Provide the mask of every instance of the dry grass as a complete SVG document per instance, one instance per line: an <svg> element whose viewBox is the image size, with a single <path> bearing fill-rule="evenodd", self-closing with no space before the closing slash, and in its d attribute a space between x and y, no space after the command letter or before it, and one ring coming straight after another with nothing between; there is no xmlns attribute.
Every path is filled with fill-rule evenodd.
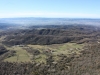
<svg viewBox="0 0 100 75"><path fill-rule="evenodd" d="M44 62L45 63L46 62L46 58L49 56L47 55L51 53L52 54L54 59L57 60L59 60L60 57L58 56L62 54L68 56L70 54L75 53L80 54L78 53L82 50L81 49L84 45L83 44L69 43L65 43L63 44L59 44L45 45L29 45L27 46L33 48L33 50L36 49L40 51L40 54L38 55L32 56L32 54L30 54L25 50L24 49L25 46L23 47L18 46L6 47L8 50L15 50L16 51L16 55L9 58L5 59L5 61L13 62L17 62L15 61L20 62L26 62L30 61L30 62L33 60L30 59L34 58L33 61L39 62ZM51 52L47 54L43 52L51 50Z"/></svg>
<svg viewBox="0 0 100 75"><path fill-rule="evenodd" d="M30 60L31 56L27 51L22 49L22 48L17 46L13 46L13 47L7 49L11 50L15 50L16 51L16 55L9 58L5 59L5 61L16 62L16 61L19 62L25 62L32 61Z"/></svg>

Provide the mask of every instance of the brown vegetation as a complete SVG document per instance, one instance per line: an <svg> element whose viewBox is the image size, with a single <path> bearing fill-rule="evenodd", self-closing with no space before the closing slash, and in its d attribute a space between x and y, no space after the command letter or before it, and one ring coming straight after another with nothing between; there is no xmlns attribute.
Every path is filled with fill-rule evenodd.
<svg viewBox="0 0 100 75"><path fill-rule="evenodd" d="M42 63L38 63L34 62L32 63L26 62L22 63L24 62L20 63L14 62L13 63L7 62L0 62L0 75L99 75L100 73L100 55L99 57L100 53L100 44L96 44L89 46L85 47L83 51L80 53L82 53L81 55L77 57L77 55L76 54L72 55L69 56L69 57L62 55L60 61L59 59L56 63L54 60L52 56L52 55L47 58L47 62L46 64Z"/></svg>
<svg viewBox="0 0 100 75"><path fill-rule="evenodd" d="M19 62L21 63L15 62L4 62L3 59L7 57L13 56L15 52L13 51L9 51L5 48L1 46L0 49L1 54L0 57L0 75L99 75L100 73L100 43L99 45L100 37L100 33L98 28L98 30L93 27L83 26L80 27L76 26L72 27L70 25L68 29L67 27L60 29L61 28L53 29L42 29L22 30L15 32L8 32L4 35L8 36L4 39L3 44L8 46L24 44L28 45L29 44L42 44L40 45L47 44L53 44L69 42L82 43L86 43L86 45L78 55L75 53L73 53L68 56L67 56L63 54L59 55L59 60L55 61L52 54L49 54L46 59L46 63L38 63L33 60L33 62ZM26 48L27 52L31 53L36 56L36 55L40 54L40 51L38 50L33 50L30 48L31 49L27 49ZM2 33L1 37L3 35Z"/></svg>
<svg viewBox="0 0 100 75"><path fill-rule="evenodd" d="M80 43L84 43L97 42L99 39L100 35L99 30L100 32L99 28L97 31L94 27L90 26L91 27L85 26L78 26L80 27L76 26L68 26L70 27L66 26L68 27L65 26L65 29L61 28L63 29L53 29L55 28L49 29L39 29L25 30L21 30L13 32L14 33L10 32L7 34L9 34L5 39L3 42L3 44L8 45L13 45L28 44L37 44L42 45L46 44L44 45L54 44L58 44L70 42Z"/></svg>

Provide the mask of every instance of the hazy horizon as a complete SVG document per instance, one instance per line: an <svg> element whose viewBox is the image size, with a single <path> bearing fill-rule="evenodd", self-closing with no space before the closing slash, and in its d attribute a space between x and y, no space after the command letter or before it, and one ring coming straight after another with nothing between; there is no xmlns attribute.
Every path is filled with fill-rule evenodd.
<svg viewBox="0 0 100 75"><path fill-rule="evenodd" d="M96 19L84 18L43 18L29 17L31 18L28 17L26 18L2 18L0 19L0 23L4 23L13 24L17 25L16 24L25 26L34 25L69 25L73 24L78 25L78 24L83 25L92 25L99 26L100 24L100 19Z"/></svg>

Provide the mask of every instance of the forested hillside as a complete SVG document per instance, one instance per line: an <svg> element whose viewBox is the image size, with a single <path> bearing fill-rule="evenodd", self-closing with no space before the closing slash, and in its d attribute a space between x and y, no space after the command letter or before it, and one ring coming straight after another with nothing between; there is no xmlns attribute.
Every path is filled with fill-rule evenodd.
<svg viewBox="0 0 100 75"><path fill-rule="evenodd" d="M31 29L26 30L22 30L16 31L12 33L9 32L7 36L3 42L3 43L7 45L7 44L9 45L13 45L28 44L36 44L45 45L54 44L58 44L70 42L80 43L91 42L98 42L100 39L99 40L100 35L99 30L100 32L99 28L92 26L84 26L78 25L76 26L71 25L67 26L52 26L52 28L48 28L48 26L43 29L34 28L30 30Z"/></svg>
<svg viewBox="0 0 100 75"><path fill-rule="evenodd" d="M0 34L0 75L99 75L100 73L100 31L99 27L86 25L61 25L63 26L56 25L52 25L50 26L33 26L28 29L11 30L1 31Z"/></svg>

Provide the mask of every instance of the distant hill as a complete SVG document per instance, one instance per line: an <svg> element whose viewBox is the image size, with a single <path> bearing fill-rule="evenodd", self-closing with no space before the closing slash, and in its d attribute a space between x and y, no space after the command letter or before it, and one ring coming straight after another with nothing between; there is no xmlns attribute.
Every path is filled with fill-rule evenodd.
<svg viewBox="0 0 100 75"><path fill-rule="evenodd" d="M86 42L98 42L96 41L100 40L100 39L96 37L100 37L99 35L100 35L99 31L100 31L99 27L98 29L94 29L97 27L93 26L81 26L77 25L78 26L69 25L65 26L67 25L64 26L51 26L51 27L49 26L45 27L47 26L43 26L46 28L42 29L41 28L39 29L34 29L36 27L32 27L34 28L32 29L18 30L12 32L12 31L8 33L5 33L8 35L2 43L6 45L14 45L27 44L25 45L29 44L42 45L58 44L67 43L69 42L80 43L80 44Z"/></svg>
<svg viewBox="0 0 100 75"><path fill-rule="evenodd" d="M9 29L7 28L12 27L12 25L7 23L0 23L0 29Z"/></svg>
<svg viewBox="0 0 100 75"><path fill-rule="evenodd" d="M100 25L100 19L95 19L81 18L38 18L32 17L28 17L26 18L2 18L0 19L0 23L3 22L1 23L6 23L17 24L25 26L27 26L32 25L30 26L35 25L65 25L74 24L78 24L91 25L98 25L96 26Z"/></svg>

